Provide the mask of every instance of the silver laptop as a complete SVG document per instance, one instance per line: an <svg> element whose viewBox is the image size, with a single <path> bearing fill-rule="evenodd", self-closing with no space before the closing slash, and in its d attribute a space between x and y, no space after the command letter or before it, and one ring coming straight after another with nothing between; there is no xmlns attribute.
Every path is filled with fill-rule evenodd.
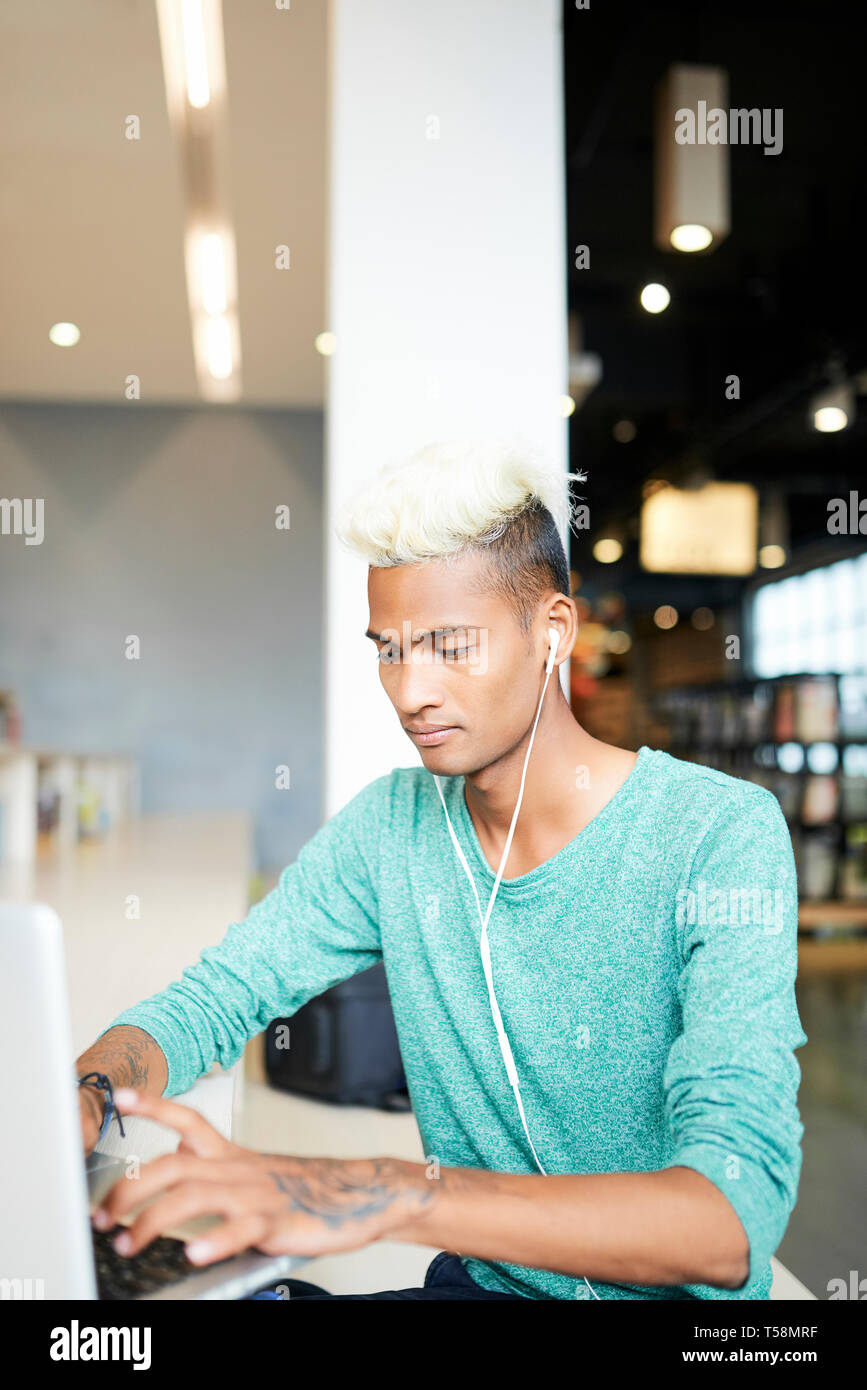
<svg viewBox="0 0 867 1390"><path fill-rule="evenodd" d="M53 909L40 903L0 902L0 1016L2 1020L3 1064L0 1073L0 1174L4 1199L0 1208L0 1299L237 1299L284 1278L304 1260L298 1257L245 1253L202 1269L188 1264L183 1253L183 1241L163 1236L129 1260L117 1255L109 1237L90 1228L89 1209L124 1170L123 1161L94 1152L86 1161L82 1147L76 1079L69 1021L61 921Z"/></svg>

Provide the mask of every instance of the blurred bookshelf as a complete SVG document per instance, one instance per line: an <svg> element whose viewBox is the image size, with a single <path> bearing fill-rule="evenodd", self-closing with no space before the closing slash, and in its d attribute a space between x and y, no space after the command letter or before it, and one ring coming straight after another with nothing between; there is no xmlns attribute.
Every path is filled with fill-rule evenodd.
<svg viewBox="0 0 867 1390"><path fill-rule="evenodd" d="M867 675L804 673L661 689L650 695L648 712L656 743L675 756L763 785L777 797L790 830L798 872L800 929L817 937L867 938Z"/></svg>

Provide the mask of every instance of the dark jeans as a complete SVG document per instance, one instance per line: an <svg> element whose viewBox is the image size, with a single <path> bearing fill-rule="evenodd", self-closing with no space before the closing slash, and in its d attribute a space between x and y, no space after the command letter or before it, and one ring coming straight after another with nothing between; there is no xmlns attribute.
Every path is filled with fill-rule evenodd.
<svg viewBox="0 0 867 1390"><path fill-rule="evenodd" d="M377 1300L493 1300L526 1301L520 1296L486 1290L476 1283L466 1271L458 1255L443 1251L436 1255L427 1270L423 1287L353 1295L334 1295L319 1287L306 1281L289 1278L282 1283L248 1297L252 1299L273 1299L292 1302L303 1299L313 1301L326 1299Z"/></svg>

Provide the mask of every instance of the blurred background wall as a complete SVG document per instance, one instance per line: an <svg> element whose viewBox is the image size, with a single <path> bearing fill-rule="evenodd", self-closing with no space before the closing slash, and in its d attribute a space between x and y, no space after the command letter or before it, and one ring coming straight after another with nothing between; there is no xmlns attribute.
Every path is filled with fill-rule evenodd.
<svg viewBox="0 0 867 1390"><path fill-rule="evenodd" d="M61 746L88 752L128 752L140 761L143 812L248 808L255 818L257 863L267 869L288 863L320 823L321 777L320 667L322 636L322 417L320 411L289 411L33 403L0 406L4 496L45 498L46 536L38 547L8 535L0 547L0 594L11 601L0 602L0 686L13 685L26 718L27 745ZM275 788L275 768L289 765L292 795ZM127 660L124 643L131 634L140 637L141 657ZM290 530L274 527L277 506L289 506Z"/></svg>

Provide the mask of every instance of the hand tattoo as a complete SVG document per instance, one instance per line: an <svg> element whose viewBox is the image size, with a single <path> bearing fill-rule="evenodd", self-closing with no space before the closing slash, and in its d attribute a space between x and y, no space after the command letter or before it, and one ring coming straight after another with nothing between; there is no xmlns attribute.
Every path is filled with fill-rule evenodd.
<svg viewBox="0 0 867 1390"><path fill-rule="evenodd" d="M429 1183L426 1190L408 1182L405 1167L397 1160L390 1158L346 1160L316 1158L291 1160L298 1170L268 1172L279 1191L288 1197L288 1210L316 1217L335 1229L349 1221L363 1221L381 1213L400 1201L409 1202L417 1209L425 1207L435 1196Z"/></svg>

